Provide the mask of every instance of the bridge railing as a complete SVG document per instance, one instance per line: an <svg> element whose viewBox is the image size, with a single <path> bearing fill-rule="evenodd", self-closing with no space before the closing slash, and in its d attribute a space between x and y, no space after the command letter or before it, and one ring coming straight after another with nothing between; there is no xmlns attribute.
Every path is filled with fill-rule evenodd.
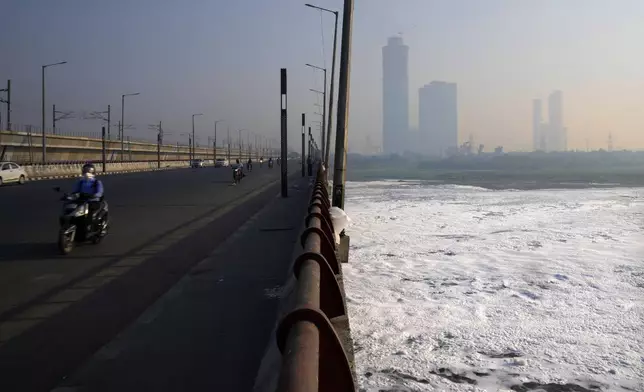
<svg viewBox="0 0 644 392"><path fill-rule="evenodd" d="M303 252L296 258L293 269L297 281L295 291L295 308L282 319L277 329L277 343L282 355L282 364L278 382L278 392L355 392L355 387L351 366L345 349L330 319L346 315L345 301L337 277L341 273L340 264L336 252L336 246L330 212L330 207L327 183L322 169L318 168L317 176L301 240Z"/></svg>

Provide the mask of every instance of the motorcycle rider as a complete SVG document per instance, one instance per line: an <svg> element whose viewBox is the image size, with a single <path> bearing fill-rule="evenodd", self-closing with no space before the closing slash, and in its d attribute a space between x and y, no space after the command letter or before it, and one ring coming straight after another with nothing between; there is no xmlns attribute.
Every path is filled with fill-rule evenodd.
<svg viewBox="0 0 644 392"><path fill-rule="evenodd" d="M82 167L82 173L83 177L76 183L73 192L80 197L84 198L88 201L88 205L90 220L90 230L92 229L95 219L96 213L100 211L103 207L104 186L103 186L102 182L95 177L96 171L94 165L89 162Z"/></svg>
<svg viewBox="0 0 644 392"><path fill-rule="evenodd" d="M238 180L239 182L243 176L243 166L240 162L240 159L236 159L235 165L232 166L233 172L233 179L235 184ZM237 177L237 173L239 173L239 180Z"/></svg>
<svg viewBox="0 0 644 392"><path fill-rule="evenodd" d="M247 168L249 172L252 171L252 158L249 158L247 164Z"/></svg>

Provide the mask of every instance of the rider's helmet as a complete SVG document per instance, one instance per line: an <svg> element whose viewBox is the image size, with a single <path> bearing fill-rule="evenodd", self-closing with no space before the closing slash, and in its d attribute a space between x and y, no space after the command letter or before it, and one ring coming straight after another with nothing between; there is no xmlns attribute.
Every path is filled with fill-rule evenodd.
<svg viewBox="0 0 644 392"><path fill-rule="evenodd" d="M88 163L82 166L82 174L87 177L92 177L95 175L96 171L95 167L92 163Z"/></svg>

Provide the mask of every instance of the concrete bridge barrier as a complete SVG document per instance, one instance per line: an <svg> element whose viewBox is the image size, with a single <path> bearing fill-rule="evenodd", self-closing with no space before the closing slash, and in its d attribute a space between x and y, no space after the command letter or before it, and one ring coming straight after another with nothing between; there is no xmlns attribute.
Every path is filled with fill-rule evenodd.
<svg viewBox="0 0 644 392"><path fill-rule="evenodd" d="M162 161L188 161L191 156L189 147L175 144L167 144L161 145L159 154L159 147L156 143L136 141L125 141L122 146L119 140L106 140L105 145L106 161L111 162L156 162L159 156ZM103 146L103 140L99 138L77 137L47 134L46 141L47 163L54 164L67 164L91 161L96 162L102 162ZM23 165L42 163L42 139L40 134L23 132L5 131L0 131L0 161L12 161ZM212 163L214 151L212 147L195 147L195 157ZM231 149L229 159L233 160L241 155L243 161L248 159L248 151L239 151L239 149ZM216 154L218 158L228 157L228 148L217 148ZM254 151L252 157L257 158ZM268 152L262 152L269 157ZM276 152L272 155L277 156Z"/></svg>
<svg viewBox="0 0 644 392"><path fill-rule="evenodd" d="M130 172L145 171L162 170L176 168L189 168L189 161L163 161L159 170L157 162L140 162L108 163L106 166L106 171L103 171L103 167L102 163L95 163L97 175L112 174ZM38 164L32 165L23 165L29 180L35 180L53 178L72 177L76 177L81 175L82 168L83 164L75 163L71 164L62 164L42 165Z"/></svg>
<svg viewBox="0 0 644 392"><path fill-rule="evenodd" d="M334 230L329 210L330 206L327 183L323 170L319 168L301 239L303 251L296 259L293 268L296 279L295 288L291 300L293 307L282 319L276 331L277 346L282 354L282 361L276 390L298 392L312 391L327 392L355 392L356 386L353 352L342 277L340 250L336 246L334 238Z"/></svg>

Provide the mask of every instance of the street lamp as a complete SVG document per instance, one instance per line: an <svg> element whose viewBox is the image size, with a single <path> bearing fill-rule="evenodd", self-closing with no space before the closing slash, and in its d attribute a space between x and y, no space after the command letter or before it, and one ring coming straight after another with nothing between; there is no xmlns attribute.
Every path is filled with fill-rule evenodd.
<svg viewBox="0 0 644 392"><path fill-rule="evenodd" d="M121 121L121 127L120 131L121 141L121 161L123 161L124 155L124 98L127 96L135 96L140 94L138 91L137 93L133 93L125 94L122 95L122 100Z"/></svg>
<svg viewBox="0 0 644 392"><path fill-rule="evenodd" d="M326 117L326 108L327 76L327 72L326 68L324 68L313 65L307 63L306 66L308 66L315 69L320 70L324 72L324 88L322 92L315 90L311 89L311 91L317 92L322 94L323 98L323 120L322 140L321 144L323 149L325 145L324 141L325 139Z"/></svg>
<svg viewBox="0 0 644 392"><path fill-rule="evenodd" d="M45 164L46 162L46 148L45 119L45 69L48 67L65 64L68 62L64 61L62 62L55 63L44 65L42 65L42 114L41 122L42 128L42 163Z"/></svg>
<svg viewBox="0 0 644 392"><path fill-rule="evenodd" d="M219 122L223 122L226 120L216 120L214 123L214 143L213 147L214 155L214 160L216 161L217 157L216 159L217 137L217 125ZM214 165L214 162L213 163Z"/></svg>
<svg viewBox="0 0 644 392"><path fill-rule="evenodd" d="M240 162L242 159L243 142L242 137L242 131L247 131L248 133L248 130L244 129L240 129L238 130L239 134L239 156Z"/></svg>
<svg viewBox="0 0 644 392"><path fill-rule="evenodd" d="M196 156L196 152L195 145L196 145L195 140L195 124L194 120L195 116L200 116L204 114L202 113L198 113L196 114L192 114L192 158L190 158L194 160Z"/></svg>
<svg viewBox="0 0 644 392"><path fill-rule="evenodd" d="M214 123L214 140L215 146L216 148L217 132L217 124L221 122L225 122L225 120L216 120Z"/></svg>
<svg viewBox="0 0 644 392"><path fill-rule="evenodd" d="M316 9L326 12L334 14L335 18L334 38L331 75L330 94L329 104L328 123L328 128L326 138L325 158L325 162L328 168L329 153L330 147L330 140L332 121L333 104L336 61L337 43L338 20L339 12L331 10L321 7L310 4L305 4L305 6Z"/></svg>

